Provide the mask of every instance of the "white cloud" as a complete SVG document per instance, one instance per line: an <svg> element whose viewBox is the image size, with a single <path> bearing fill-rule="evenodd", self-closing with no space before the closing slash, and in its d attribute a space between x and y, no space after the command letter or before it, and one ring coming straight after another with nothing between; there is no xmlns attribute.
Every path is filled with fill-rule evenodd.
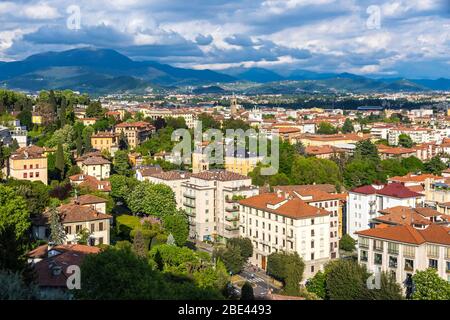
<svg viewBox="0 0 450 320"><path fill-rule="evenodd" d="M46 20L55 19L61 17L61 16L58 11L57 8L51 6L46 3L39 3L37 4L28 6L28 5L24 6L23 11L23 13L27 18L39 20Z"/></svg>

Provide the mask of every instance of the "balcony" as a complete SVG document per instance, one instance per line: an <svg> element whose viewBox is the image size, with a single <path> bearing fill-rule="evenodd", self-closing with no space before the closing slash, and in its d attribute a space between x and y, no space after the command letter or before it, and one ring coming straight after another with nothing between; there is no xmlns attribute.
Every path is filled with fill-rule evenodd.
<svg viewBox="0 0 450 320"><path fill-rule="evenodd" d="M186 215L191 217L195 217L196 215L195 211L189 212L191 211L186 211Z"/></svg>
<svg viewBox="0 0 450 320"><path fill-rule="evenodd" d="M194 195L187 193L183 193L183 196L187 198L194 199L195 199L195 195Z"/></svg>
<svg viewBox="0 0 450 320"><path fill-rule="evenodd" d="M195 204L187 203L188 202L183 202L183 205L187 207L194 208L195 208Z"/></svg>
<svg viewBox="0 0 450 320"><path fill-rule="evenodd" d="M238 206L234 206L232 207L227 207L226 206L225 211L230 212L237 212L239 211L239 207Z"/></svg>
<svg viewBox="0 0 450 320"><path fill-rule="evenodd" d="M230 231L235 231L239 230L239 226L237 226L227 225L226 227L225 225L225 230Z"/></svg>
<svg viewBox="0 0 450 320"><path fill-rule="evenodd" d="M227 221L231 221L229 222L234 221L239 221L239 216L235 215L237 216L229 216L225 217L226 222Z"/></svg>

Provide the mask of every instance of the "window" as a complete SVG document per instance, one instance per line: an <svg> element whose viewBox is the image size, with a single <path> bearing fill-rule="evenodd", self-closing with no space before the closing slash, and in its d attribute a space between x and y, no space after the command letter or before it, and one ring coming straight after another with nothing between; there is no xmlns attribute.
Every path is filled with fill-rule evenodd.
<svg viewBox="0 0 450 320"><path fill-rule="evenodd" d="M360 253L360 261L362 261L367 262L368 260L368 252L364 250L361 250Z"/></svg>
<svg viewBox="0 0 450 320"><path fill-rule="evenodd" d="M37 169L39 169L39 164L36 164L35 167Z"/></svg>
<svg viewBox="0 0 450 320"><path fill-rule="evenodd" d="M27 178L27 173L23 173L23 178Z"/></svg>
<svg viewBox="0 0 450 320"><path fill-rule="evenodd" d="M415 248L414 246L404 245L403 246L403 255L406 256L411 257L415 257Z"/></svg>
<svg viewBox="0 0 450 320"><path fill-rule="evenodd" d="M410 259L405 259L405 270L412 271L414 270L414 261Z"/></svg>
<svg viewBox="0 0 450 320"><path fill-rule="evenodd" d="M314 237L315 236L315 232L313 228L311 231L311 237Z"/></svg>
<svg viewBox="0 0 450 320"><path fill-rule="evenodd" d="M30 178L33 178L33 172L30 172Z"/></svg>
<svg viewBox="0 0 450 320"><path fill-rule="evenodd" d="M314 266L311 266L311 273L314 273Z"/></svg>
<svg viewBox="0 0 450 320"><path fill-rule="evenodd" d="M27 169L27 165L24 165L23 168L25 171Z"/></svg>
<svg viewBox="0 0 450 320"><path fill-rule="evenodd" d="M101 237L97 240L99 240L99 244L103 244L103 237Z"/></svg>
<svg viewBox="0 0 450 320"><path fill-rule="evenodd" d="M33 165L31 163L30 168L31 169L33 169Z"/></svg>
<svg viewBox="0 0 450 320"><path fill-rule="evenodd" d="M314 248L314 241L311 241L311 248Z"/></svg>
<svg viewBox="0 0 450 320"><path fill-rule="evenodd" d="M447 261L446 264L446 272L449 273L450 271L450 261Z"/></svg>
<svg viewBox="0 0 450 320"><path fill-rule="evenodd" d="M314 253L311 253L311 260L314 260Z"/></svg>
<svg viewBox="0 0 450 320"><path fill-rule="evenodd" d="M40 177L39 176L39 172L36 172L35 175L36 178Z"/></svg>
<svg viewBox="0 0 450 320"><path fill-rule="evenodd" d="M429 259L429 267L431 268L438 269L438 260L434 259Z"/></svg>
<svg viewBox="0 0 450 320"><path fill-rule="evenodd" d="M446 259L450 259L450 247L446 247L448 248L445 248L445 257Z"/></svg>
<svg viewBox="0 0 450 320"><path fill-rule="evenodd" d="M95 225L93 222L90 226L90 230L92 232L90 233L95 232Z"/></svg>
<svg viewBox="0 0 450 320"><path fill-rule="evenodd" d="M364 248L368 248L369 246L369 239L367 238L360 237L359 240L359 247Z"/></svg>
<svg viewBox="0 0 450 320"><path fill-rule="evenodd" d="M383 241L379 240L374 240L373 243L373 249L378 251L382 251L383 249Z"/></svg>
<svg viewBox="0 0 450 320"><path fill-rule="evenodd" d="M374 264L379 265L383 264L382 263L382 254L378 253L375 253L374 256Z"/></svg>
<svg viewBox="0 0 450 320"><path fill-rule="evenodd" d="M391 254L398 254L399 252L399 244L390 242L388 242L388 253Z"/></svg>
<svg viewBox="0 0 450 320"><path fill-rule="evenodd" d="M71 226L66 226L65 229L65 233L67 234L71 234Z"/></svg>
<svg viewBox="0 0 450 320"><path fill-rule="evenodd" d="M311 225L314 225L314 219L311 219Z"/></svg>
<svg viewBox="0 0 450 320"><path fill-rule="evenodd" d="M392 268L397 268L397 257L393 256L389 256L389 267Z"/></svg>
<svg viewBox="0 0 450 320"><path fill-rule="evenodd" d="M439 257L439 247L435 245L428 244L427 247L427 255L430 257Z"/></svg>

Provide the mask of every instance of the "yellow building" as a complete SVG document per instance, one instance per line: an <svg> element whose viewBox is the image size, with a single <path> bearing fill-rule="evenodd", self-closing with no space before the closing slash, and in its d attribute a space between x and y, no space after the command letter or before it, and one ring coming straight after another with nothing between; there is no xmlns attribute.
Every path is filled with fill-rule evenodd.
<svg viewBox="0 0 450 320"><path fill-rule="evenodd" d="M42 121L42 116L36 113L33 113L32 116L32 122L33 124L42 125L43 119Z"/></svg>
<svg viewBox="0 0 450 320"><path fill-rule="evenodd" d="M6 172L7 177L14 178L19 180L40 181L47 185L48 179L48 167L46 154L44 153L44 149L33 145L32 146L24 147L19 149L11 155L7 163Z"/></svg>
<svg viewBox="0 0 450 320"><path fill-rule="evenodd" d="M248 175L249 172L253 171L253 170L256 166L258 162L262 161L262 157L225 157L225 170L229 171L243 175Z"/></svg>
<svg viewBox="0 0 450 320"><path fill-rule="evenodd" d="M99 132L91 136L91 144L94 149L101 151L105 150L109 152L109 154L114 155L115 151L117 151L118 147L118 135L112 132Z"/></svg>
<svg viewBox="0 0 450 320"><path fill-rule="evenodd" d="M86 125L84 126L94 125L96 123L97 119L95 118L83 118L79 120L84 124L82 125Z"/></svg>
<svg viewBox="0 0 450 320"><path fill-rule="evenodd" d="M155 127L149 123L140 121L141 122L124 122L117 125L115 129L115 133L120 137L120 134L123 132L129 146L134 149L140 144L149 138L151 134L155 131Z"/></svg>

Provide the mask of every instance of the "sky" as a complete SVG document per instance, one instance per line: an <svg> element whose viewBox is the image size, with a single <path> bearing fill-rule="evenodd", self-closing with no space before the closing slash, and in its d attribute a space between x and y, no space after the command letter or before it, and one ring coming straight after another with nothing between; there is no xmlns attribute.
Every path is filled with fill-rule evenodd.
<svg viewBox="0 0 450 320"><path fill-rule="evenodd" d="M432 78L445 77L450 78L450 0L199 0L24 0L6 1L0 0L0 60L5 61L21 60L32 54L48 51L57 51L88 46L114 49L136 60L152 60L182 67L217 70L235 67L258 67L270 69L285 74L300 69L321 72L347 72L378 77Z"/></svg>

